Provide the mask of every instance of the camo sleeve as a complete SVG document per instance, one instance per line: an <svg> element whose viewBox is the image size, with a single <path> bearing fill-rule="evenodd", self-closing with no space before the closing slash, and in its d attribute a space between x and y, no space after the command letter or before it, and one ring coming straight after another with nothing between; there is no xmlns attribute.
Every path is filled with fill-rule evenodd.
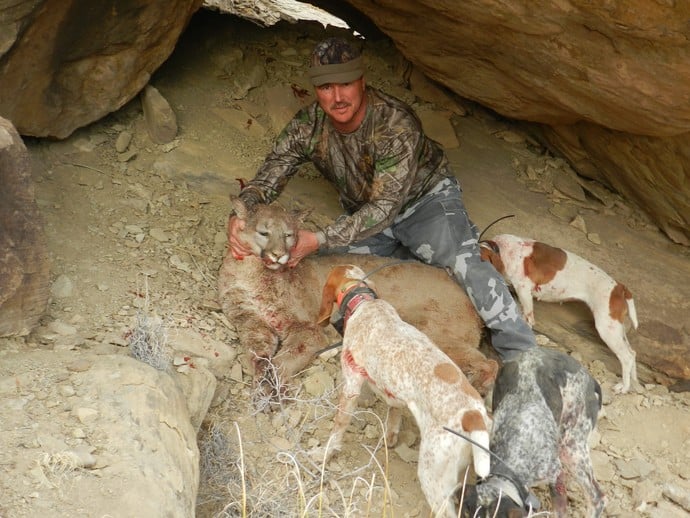
<svg viewBox="0 0 690 518"><path fill-rule="evenodd" d="M376 154L374 159L370 191L366 197L367 201L359 206L353 213L341 216L331 225L323 229L322 248L330 248L344 246L379 233L391 225L410 197L418 165L416 159L420 141L419 132L411 131L402 131L393 137L378 140Z"/></svg>
<svg viewBox="0 0 690 518"><path fill-rule="evenodd" d="M278 197L291 177L297 172L300 165L310 160L310 155L308 143L316 125L314 114L316 106L312 105L301 110L297 114L280 133L275 142L272 149L258 170L254 178L245 185L240 194L243 201L250 207L259 203L270 203Z"/></svg>

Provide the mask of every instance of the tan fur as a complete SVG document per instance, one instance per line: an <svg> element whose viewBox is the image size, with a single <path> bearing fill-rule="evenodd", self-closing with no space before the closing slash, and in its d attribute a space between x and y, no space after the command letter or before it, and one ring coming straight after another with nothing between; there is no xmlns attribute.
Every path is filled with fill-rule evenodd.
<svg viewBox="0 0 690 518"><path fill-rule="evenodd" d="M344 262L354 263L367 272L395 261L389 258L350 254L346 256L312 256L303 260L294 268L279 267L273 270L267 268L263 261L274 261L285 252L287 241L281 234L293 234L304 214L286 211L276 204L260 205L250 212L239 202L235 201L237 213L247 221L242 238L255 245L257 255L264 255L264 260L252 256L236 261L228 251L219 272L218 279L219 301L230 322L237 328L244 366L254 378L261 378L269 365L273 364L279 371L281 383L288 384L291 378L309 364L317 351L339 339L330 327L324 328L314 321L320 306L320 295L331 267ZM404 319L430 336L465 373L480 393L485 394L490 390L498 369L498 363L486 358L478 349L484 326L464 291L441 269L417 263L407 263L388 267L376 272L372 277L384 298L392 303ZM272 251L265 250L257 243L262 237L257 230L270 235L275 242L269 247Z"/></svg>

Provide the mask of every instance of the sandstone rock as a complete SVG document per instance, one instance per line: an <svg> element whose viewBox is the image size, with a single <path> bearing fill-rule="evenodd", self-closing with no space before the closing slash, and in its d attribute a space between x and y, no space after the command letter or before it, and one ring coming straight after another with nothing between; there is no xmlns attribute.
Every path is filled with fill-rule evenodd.
<svg viewBox="0 0 690 518"><path fill-rule="evenodd" d="M593 124L580 123L568 126L542 127L539 132L549 146L566 156L576 170L582 175L600 182L617 192L643 209L669 238L680 244L690 245L690 183L687 178L690 167L690 132L673 137L651 137L613 131Z"/></svg>
<svg viewBox="0 0 690 518"><path fill-rule="evenodd" d="M12 15L0 18L0 113L11 120L22 135L65 138L76 129L99 119L123 106L137 95L149 81L152 74L169 56L192 14L201 6L202 0L135 0L113 7L112 2L68 0L56 3L45 0L21 1L12 6Z"/></svg>
<svg viewBox="0 0 690 518"><path fill-rule="evenodd" d="M363 0L347 0L394 40L400 51L427 75L462 96L485 105L506 116L553 125L571 124L583 120L628 133L661 136L679 135L690 130L690 104L686 101L690 88L690 64L685 57L689 49L686 21L690 16L690 4L631 0L624 9L577 2L568 4L567 8L549 1L497 3L484 0L441 5L433 1L387 1L374 3ZM410 20L414 20L414 30L410 30Z"/></svg>
<svg viewBox="0 0 690 518"><path fill-rule="evenodd" d="M579 174L602 181L643 208L668 237L681 244L690 245L690 184L688 177L690 150L690 63L686 58L690 48L686 20L690 18L690 3L631 1L623 8L576 2L565 7L549 1L498 3L483 0L441 5L432 1L389 1L373 3L363 0L347 0L393 39L401 52L426 75L456 93L511 118L542 123L548 145L566 156ZM328 1L314 1L316 5L328 6ZM409 30L410 20L415 20L414 30Z"/></svg>
<svg viewBox="0 0 690 518"><path fill-rule="evenodd" d="M26 388L47 393L46 400L33 399L33 412L12 412L2 424L7 427L0 436L0 447L5 453L4 477L20 480L27 493L37 490L45 501L78 501L84 515L93 516L113 515L120 516L194 516L199 474L199 455L196 443L196 431L191 423L188 399L173 375L158 371L143 363L123 355L98 355L81 351L77 353L37 350L28 352L5 354L0 365L0 380L8 376L26 383ZM93 367L85 371L69 372L70 383L80 388L69 399L70 412L65 412L65 406L50 404L63 398L53 380L64 376L65 366L79 360L89 361ZM0 392L0 404L6 406L16 395L17 383L13 393ZM3 496L11 499L18 498L11 485L3 485ZM97 469L96 476L86 476L76 468ZM39 450L27 455L28 445ZM185 387L195 393L200 387ZM37 459L43 460L33 472Z"/></svg>
<svg viewBox="0 0 690 518"><path fill-rule="evenodd" d="M36 204L28 154L25 146L11 122L0 116L0 336L26 335L34 328L47 306L49 295L49 266L42 218Z"/></svg>
<svg viewBox="0 0 690 518"><path fill-rule="evenodd" d="M148 133L152 141L157 144L165 144L171 142L177 134L178 129L176 115L167 101L154 86L147 85L142 92L140 96Z"/></svg>

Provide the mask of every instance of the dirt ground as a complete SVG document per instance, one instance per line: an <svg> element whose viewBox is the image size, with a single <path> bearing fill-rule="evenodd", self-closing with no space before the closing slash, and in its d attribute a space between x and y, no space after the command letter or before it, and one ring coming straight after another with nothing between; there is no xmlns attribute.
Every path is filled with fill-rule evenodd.
<svg viewBox="0 0 690 518"><path fill-rule="evenodd" d="M307 54L326 33L319 24L281 24L268 30L227 16L203 12L195 18L172 57L151 80L175 110L179 127L178 139L160 146L149 140L138 99L61 142L26 140L34 165L37 199L44 216L55 286L44 324L63 322L78 329L79 342L60 345L67 348L95 348L114 337L126 355L126 336L142 309L164 315L171 329L190 329L230 344L236 339L232 328L223 321L215 295L215 278L224 253L229 194L239 192L238 178L251 178L279 129L276 114L268 113L288 84L304 85L302 73ZM665 239L639 211L599 185L580 200L565 194L576 182L554 188L554 178L569 177L567 165L545 152L516 125L467 102L456 103L450 113L447 98L418 99L404 84L400 56L387 39L367 42L368 82L414 104L415 108L449 124L433 128L449 144L448 155L462 184L469 213L481 228L502 215L516 214L489 231L527 235L572 250L604 268L633 291L641 324L661 323L687 342L690 325L689 253ZM248 379L235 370L221 381L209 418L200 435L204 471L197 516L238 516L237 457L226 459L215 449L242 451L251 516L317 516L376 516L429 516L416 479L417 430L407 415L402 446L390 451L381 446L380 420L386 411L370 394L361 401L362 415L346 436L351 447L329 463L322 479L319 467L304 458L303 452L327 438L338 379L338 358L335 353L320 358L303 376L303 395L276 415L256 414L251 407ZM668 390L669 381L639 363L644 392L619 395L611 393L620 371L616 359L597 337L586 309L575 304L539 304L535 308L540 342L572 352L602 384L606 401L592 450L596 473L608 497L606 516L689 517L690 511L690 393ZM314 208L314 217L328 218L338 213L331 187L307 170L292 181L280 200ZM14 348L58 347L39 333L11 343ZM584 516L583 499L573 490L573 516ZM628 333L634 348L642 347L641 331ZM12 504L5 502L6 516L14 516ZM21 516L48 516L43 512Z"/></svg>

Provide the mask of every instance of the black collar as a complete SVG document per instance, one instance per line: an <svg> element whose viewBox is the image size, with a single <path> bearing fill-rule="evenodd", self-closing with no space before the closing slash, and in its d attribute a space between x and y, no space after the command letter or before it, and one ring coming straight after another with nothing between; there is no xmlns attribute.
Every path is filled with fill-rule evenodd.
<svg viewBox="0 0 690 518"><path fill-rule="evenodd" d="M342 299L338 310L343 313L344 325L346 325L347 321L361 303L365 301L375 300L377 297L376 293L365 283L360 283L346 292Z"/></svg>
<svg viewBox="0 0 690 518"><path fill-rule="evenodd" d="M348 289L342 297L337 309L337 318L331 321L337 331L343 336L344 330L348 320L360 304L365 301L374 300L378 298L375 292L362 280Z"/></svg>

